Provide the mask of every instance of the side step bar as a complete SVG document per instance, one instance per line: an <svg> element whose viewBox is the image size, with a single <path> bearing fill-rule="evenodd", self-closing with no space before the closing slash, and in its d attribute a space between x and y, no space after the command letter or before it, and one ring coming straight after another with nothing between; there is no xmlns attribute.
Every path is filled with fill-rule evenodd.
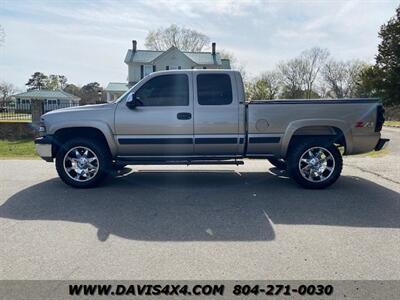
<svg viewBox="0 0 400 300"><path fill-rule="evenodd" d="M243 165L244 163L243 161L235 160L217 161L219 160L179 160L175 161L149 160L129 160L125 159L123 160L119 159L115 162L118 163L122 164L143 165Z"/></svg>

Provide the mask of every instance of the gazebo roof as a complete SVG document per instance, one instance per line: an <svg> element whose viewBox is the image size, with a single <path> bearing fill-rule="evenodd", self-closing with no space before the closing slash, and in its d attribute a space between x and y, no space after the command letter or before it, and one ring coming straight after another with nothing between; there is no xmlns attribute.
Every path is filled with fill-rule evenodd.
<svg viewBox="0 0 400 300"><path fill-rule="evenodd" d="M54 98L62 100L72 100L79 101L80 99L81 98L61 90L31 90L29 91L13 95L13 97L18 98L22 98L41 99L45 99Z"/></svg>

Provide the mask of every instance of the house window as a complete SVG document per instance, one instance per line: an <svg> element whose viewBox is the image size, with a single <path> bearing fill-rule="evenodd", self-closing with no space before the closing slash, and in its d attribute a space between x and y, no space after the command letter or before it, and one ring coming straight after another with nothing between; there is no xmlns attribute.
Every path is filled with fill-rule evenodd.
<svg viewBox="0 0 400 300"><path fill-rule="evenodd" d="M153 71L153 65L144 65L144 76L146 76L152 73Z"/></svg>
<svg viewBox="0 0 400 300"><path fill-rule="evenodd" d="M179 66L169 66L169 70L175 70L179 69Z"/></svg>
<svg viewBox="0 0 400 300"><path fill-rule="evenodd" d="M50 105L57 105L57 100L47 100L47 104Z"/></svg>

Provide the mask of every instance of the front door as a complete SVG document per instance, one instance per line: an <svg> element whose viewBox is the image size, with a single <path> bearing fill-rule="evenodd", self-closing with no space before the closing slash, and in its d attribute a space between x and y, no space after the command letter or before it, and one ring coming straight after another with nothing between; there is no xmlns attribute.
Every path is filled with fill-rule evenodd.
<svg viewBox="0 0 400 300"><path fill-rule="evenodd" d="M115 117L115 124L116 138L118 145L118 156L148 156L152 157L179 156L193 155L193 101L191 100L192 90L190 72L183 73L165 74L160 75L156 74L150 75L148 80L133 90L134 94L141 104L132 110L126 106L126 100L121 101L118 105Z"/></svg>

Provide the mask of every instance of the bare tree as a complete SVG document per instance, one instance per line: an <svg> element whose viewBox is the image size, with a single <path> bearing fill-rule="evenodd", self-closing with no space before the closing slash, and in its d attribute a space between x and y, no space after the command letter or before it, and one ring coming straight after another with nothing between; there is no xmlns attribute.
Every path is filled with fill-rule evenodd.
<svg viewBox="0 0 400 300"><path fill-rule="evenodd" d="M305 98L310 99L314 93L313 92L313 87L322 67L324 66L325 62L329 55L328 49L322 49L318 47L313 48L308 50L303 51L300 56L302 63L303 79L305 87Z"/></svg>
<svg viewBox="0 0 400 300"><path fill-rule="evenodd" d="M268 100L272 100L277 98L280 88L281 81L280 74L275 71L270 71L262 73L257 79L250 83L249 90L249 98L253 100L259 100L263 99Z"/></svg>
<svg viewBox="0 0 400 300"><path fill-rule="evenodd" d="M361 74L362 70L366 67L366 64L362 62L357 60L349 61L337 61L333 59L326 63L322 71L324 81L328 89L327 94L328 97L337 98L358 97L358 87L360 83L361 79Z"/></svg>
<svg viewBox="0 0 400 300"><path fill-rule="evenodd" d="M174 46L183 51L189 51L193 52L198 51L202 51L210 42L209 37L195 30L190 29L173 24L166 28L160 28L149 32L146 38L145 43L146 48L153 50L157 50L164 51Z"/></svg>
<svg viewBox="0 0 400 300"><path fill-rule="evenodd" d="M303 98L304 92L304 72L303 68L304 66L302 60L299 58L295 58L285 62L283 62L278 65L278 69L282 81L283 89L283 97L291 99L296 98Z"/></svg>
<svg viewBox="0 0 400 300"><path fill-rule="evenodd" d="M318 96L314 90L314 85L325 62L329 54L328 50L316 47L303 51L299 56L286 62L284 62L278 65L279 72L281 73L284 85L283 95L288 98L305 98L309 99L314 96Z"/></svg>
<svg viewBox="0 0 400 300"><path fill-rule="evenodd" d="M4 29L0 24L0 47L4 45L5 41L5 33Z"/></svg>
<svg viewBox="0 0 400 300"><path fill-rule="evenodd" d="M5 82L1 82L0 85L0 108L5 106L11 95L12 95L19 91L18 90L13 84Z"/></svg>

